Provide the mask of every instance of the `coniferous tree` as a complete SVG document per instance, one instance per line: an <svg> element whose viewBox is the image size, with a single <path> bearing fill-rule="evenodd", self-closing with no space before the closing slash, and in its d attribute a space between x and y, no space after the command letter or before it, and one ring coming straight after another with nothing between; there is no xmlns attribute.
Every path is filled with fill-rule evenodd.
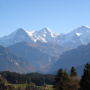
<svg viewBox="0 0 90 90"><path fill-rule="evenodd" d="M69 86L69 90L78 90L79 88L79 84L80 80L78 76L77 77L77 72L75 68L76 67L72 67L70 73L70 79Z"/></svg>
<svg viewBox="0 0 90 90"><path fill-rule="evenodd" d="M81 79L80 84L80 90L90 90L90 64L89 63L85 65L84 73Z"/></svg>
<svg viewBox="0 0 90 90"><path fill-rule="evenodd" d="M67 85L68 87L69 78L68 74L64 71L61 69L60 69L57 74L56 76L55 87L54 85L55 90L68 90L67 87L68 89Z"/></svg>
<svg viewBox="0 0 90 90"><path fill-rule="evenodd" d="M77 73L75 67L72 67L70 72L70 76L77 76Z"/></svg>

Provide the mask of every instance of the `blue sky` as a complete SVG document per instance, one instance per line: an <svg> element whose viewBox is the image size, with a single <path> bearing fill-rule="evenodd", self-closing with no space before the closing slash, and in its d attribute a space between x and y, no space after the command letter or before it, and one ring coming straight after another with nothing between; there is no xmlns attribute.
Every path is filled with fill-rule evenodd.
<svg viewBox="0 0 90 90"><path fill-rule="evenodd" d="M45 27L49 27L51 29L55 32L60 33L66 33L82 25L89 25L90 27L90 0L0 0L0 36L6 35L14 31L18 28L22 28L26 29L30 31L31 30L38 30Z"/></svg>

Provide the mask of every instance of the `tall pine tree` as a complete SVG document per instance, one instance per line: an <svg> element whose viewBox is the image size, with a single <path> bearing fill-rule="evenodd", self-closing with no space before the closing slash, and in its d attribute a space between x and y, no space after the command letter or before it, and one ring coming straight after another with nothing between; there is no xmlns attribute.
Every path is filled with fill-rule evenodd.
<svg viewBox="0 0 90 90"><path fill-rule="evenodd" d="M61 69L60 69L57 74L56 76L55 87L54 86L55 90L69 90L67 88L69 80L69 77L67 73Z"/></svg>
<svg viewBox="0 0 90 90"><path fill-rule="evenodd" d="M77 73L75 67L72 67L70 72L70 76L77 76Z"/></svg>
<svg viewBox="0 0 90 90"><path fill-rule="evenodd" d="M89 63L85 65L84 73L81 79L80 84L80 90L90 90L90 64Z"/></svg>

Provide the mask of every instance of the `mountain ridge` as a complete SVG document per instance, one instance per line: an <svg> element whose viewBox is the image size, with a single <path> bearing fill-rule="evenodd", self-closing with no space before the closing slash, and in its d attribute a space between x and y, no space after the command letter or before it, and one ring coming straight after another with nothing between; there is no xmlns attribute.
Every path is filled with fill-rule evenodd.
<svg viewBox="0 0 90 90"><path fill-rule="evenodd" d="M70 50L72 50L78 48L80 46L84 45L88 45L90 42L90 27L85 26L81 26L66 34L57 34L53 32L49 29L48 28L44 28L38 31L32 31L30 32L21 28L18 29L14 32L9 35L8 35L4 37L0 38L0 45L2 45L6 47L6 48L10 50L10 52L16 56L21 58L25 60L26 65L29 64L31 69L29 70L33 71L44 72L48 72L50 69L52 72L53 68L52 70L53 64L54 66L59 59L59 57L61 58L64 53ZM28 69L27 71L29 71ZM61 64L61 61L60 62Z"/></svg>
<svg viewBox="0 0 90 90"><path fill-rule="evenodd" d="M66 34L57 34L49 29L48 28L44 28L40 30L36 31L32 31L30 32L21 28L18 29L14 32L9 35L8 35L4 37L0 38L0 45L7 46L12 45L16 43L18 43L22 41L24 41L32 43L40 43L38 42L47 43L56 43L61 46L68 48L75 48L81 45L88 44L90 41L89 34L90 36L90 27L86 26L82 26L80 27L79 27L70 32Z"/></svg>

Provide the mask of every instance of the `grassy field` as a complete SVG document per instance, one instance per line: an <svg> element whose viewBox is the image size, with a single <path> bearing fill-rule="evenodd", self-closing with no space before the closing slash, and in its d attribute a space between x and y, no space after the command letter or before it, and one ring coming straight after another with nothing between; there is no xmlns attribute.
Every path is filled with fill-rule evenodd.
<svg viewBox="0 0 90 90"><path fill-rule="evenodd" d="M26 84L8 84L11 85L16 88L20 87L23 88L24 88L28 85Z"/></svg>
<svg viewBox="0 0 90 90"><path fill-rule="evenodd" d="M48 89L47 87L47 90L53 90L53 86L51 85L47 85Z"/></svg>
<svg viewBox="0 0 90 90"><path fill-rule="evenodd" d="M52 85L40 86L33 85L34 88L35 86L36 90L53 90L53 86ZM29 85L27 84L8 84L11 85L17 89L17 88L21 88L24 89ZM31 84L31 86L32 86L32 85Z"/></svg>

